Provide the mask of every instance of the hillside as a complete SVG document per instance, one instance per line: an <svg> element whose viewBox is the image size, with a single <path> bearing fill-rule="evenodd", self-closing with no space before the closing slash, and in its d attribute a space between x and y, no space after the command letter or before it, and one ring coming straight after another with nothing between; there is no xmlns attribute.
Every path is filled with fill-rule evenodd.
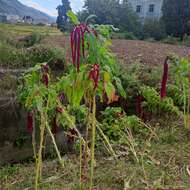
<svg viewBox="0 0 190 190"><path fill-rule="evenodd" d="M0 0L0 13L7 14L19 15L21 17L26 16L24 15L30 16L34 19L36 23L43 22L50 22L48 23L54 22L54 19L48 15L42 12L30 7L28 7L24 5L17 0Z"/></svg>

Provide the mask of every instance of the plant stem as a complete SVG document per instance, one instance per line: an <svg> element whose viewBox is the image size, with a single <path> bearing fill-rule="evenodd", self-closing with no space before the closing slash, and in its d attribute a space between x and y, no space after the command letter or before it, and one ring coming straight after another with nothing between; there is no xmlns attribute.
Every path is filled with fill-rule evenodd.
<svg viewBox="0 0 190 190"><path fill-rule="evenodd" d="M45 117L43 112L39 113L41 114L41 119L40 134L40 142L38 154L37 160L36 171L35 186L35 190L38 190L39 183L41 179L42 163L42 158L43 142L45 130Z"/></svg>
<svg viewBox="0 0 190 190"><path fill-rule="evenodd" d="M189 129L190 127L190 89L189 87L187 98L187 123Z"/></svg>
<svg viewBox="0 0 190 190"><path fill-rule="evenodd" d="M54 136L51 131L49 126L48 122L46 122L46 126L49 134L51 138L56 152L60 162L61 166L64 167L64 161L61 157L60 152L58 149Z"/></svg>
<svg viewBox="0 0 190 190"><path fill-rule="evenodd" d="M186 128L187 126L187 122L186 124L187 119L186 116L187 118L186 111L186 95L185 84L183 84L183 88L184 98L184 103L183 107L184 113L184 124Z"/></svg>
<svg viewBox="0 0 190 190"><path fill-rule="evenodd" d="M35 162L37 162L37 158L36 149L36 140L35 136L36 132L35 119L34 115L36 114L33 114L33 125L32 138L32 143L33 151Z"/></svg>
<svg viewBox="0 0 190 190"><path fill-rule="evenodd" d="M80 190L82 190L82 146L83 144L81 138L80 139L80 175L79 173L80 177Z"/></svg>
<svg viewBox="0 0 190 190"><path fill-rule="evenodd" d="M95 94L93 97L93 101L92 116L92 129L91 144L91 161L90 176L90 190L94 189L93 188L93 184L94 168L94 163L95 159L94 161L95 144L96 128L96 105Z"/></svg>
<svg viewBox="0 0 190 190"><path fill-rule="evenodd" d="M107 146L108 151L112 154L112 156L116 157L115 151L113 149L110 143L108 138L104 133L100 127L100 126L97 125L97 129L98 129L103 139L104 142L105 140L105 147L107 143L108 148Z"/></svg>

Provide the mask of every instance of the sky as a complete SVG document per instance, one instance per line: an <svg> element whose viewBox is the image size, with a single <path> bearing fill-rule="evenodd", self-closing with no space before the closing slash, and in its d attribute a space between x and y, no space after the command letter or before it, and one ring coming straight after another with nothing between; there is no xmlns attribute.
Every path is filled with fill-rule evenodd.
<svg viewBox="0 0 190 190"><path fill-rule="evenodd" d="M28 6L32 7L48 14L51 16L57 16L57 14L56 7L61 4L61 0L18 0L22 3ZM75 12L82 9L84 2L84 0L70 0L71 4L71 6L74 12Z"/></svg>

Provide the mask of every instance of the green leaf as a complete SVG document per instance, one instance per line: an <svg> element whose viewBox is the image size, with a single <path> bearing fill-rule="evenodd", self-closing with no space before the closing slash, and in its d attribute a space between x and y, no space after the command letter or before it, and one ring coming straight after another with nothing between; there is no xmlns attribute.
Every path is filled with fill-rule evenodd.
<svg viewBox="0 0 190 190"><path fill-rule="evenodd" d="M108 102L111 103L114 101L115 101L115 96L116 98L115 92L115 88L111 82L107 82L109 83L105 83L105 89L107 96L109 100Z"/></svg>
<svg viewBox="0 0 190 190"><path fill-rule="evenodd" d="M87 22L91 19L97 18L97 16L93 14L91 15L90 15L85 19L85 23L89 23Z"/></svg>
<svg viewBox="0 0 190 190"><path fill-rule="evenodd" d="M126 98L126 93L121 83L121 80L119 78L115 77L116 86L119 94L124 98Z"/></svg>
<svg viewBox="0 0 190 190"><path fill-rule="evenodd" d="M73 23L75 25L81 24L80 23L77 17L72 11L68 11L67 14L67 15Z"/></svg>

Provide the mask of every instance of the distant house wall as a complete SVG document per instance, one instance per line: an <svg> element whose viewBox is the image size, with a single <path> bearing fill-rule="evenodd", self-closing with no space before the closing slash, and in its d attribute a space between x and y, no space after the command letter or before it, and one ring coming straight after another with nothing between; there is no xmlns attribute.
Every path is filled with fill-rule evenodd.
<svg viewBox="0 0 190 190"><path fill-rule="evenodd" d="M20 17L17 15L9 15L8 13L7 17L7 21L11 23L16 23L20 21Z"/></svg>
<svg viewBox="0 0 190 190"><path fill-rule="evenodd" d="M162 8L163 0L129 0L129 2L131 5L133 9L138 15L143 22L146 19L159 19L162 15Z"/></svg>

